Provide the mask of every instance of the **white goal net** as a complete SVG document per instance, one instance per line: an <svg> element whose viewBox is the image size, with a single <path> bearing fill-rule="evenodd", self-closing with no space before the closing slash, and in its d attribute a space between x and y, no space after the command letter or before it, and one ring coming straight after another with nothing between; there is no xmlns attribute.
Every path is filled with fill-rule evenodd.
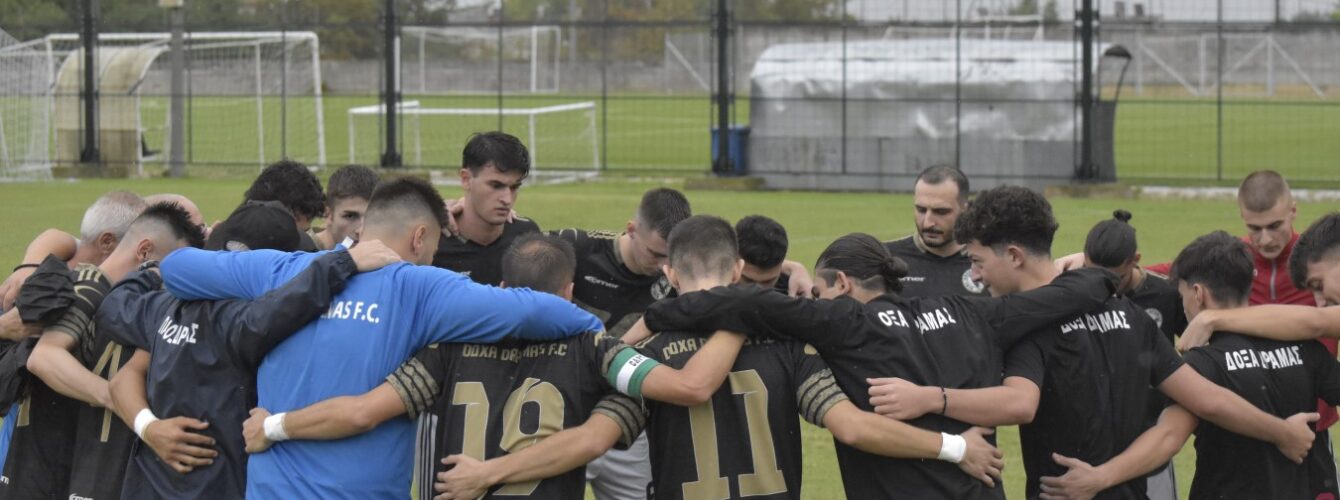
<svg viewBox="0 0 1340 500"><path fill-rule="evenodd" d="M22 43L0 29L0 180L30 180L50 177L49 140L50 86L52 79L46 55L39 43Z"/></svg>
<svg viewBox="0 0 1340 500"><path fill-rule="evenodd" d="M314 165L326 164L325 139L318 38L313 32L189 32L184 34L186 57L186 158L189 164L264 165L285 157ZM98 43L99 61L113 60L117 51L127 48L162 49L140 75L119 75L100 67L99 76L101 129L112 123L138 123L143 162L167 161L170 115L170 61L168 33L100 33ZM75 34L50 34L34 47L44 52L51 71L53 99L78 100L53 82L66 78L59 72L68 69L81 72L79 64L67 64L67 58L81 54L79 37ZM59 142L69 135L67 120L56 119L56 150L69 150ZM58 118L66 117L64 102L54 106ZM108 78L118 78L113 91ZM132 119L117 115L136 114Z"/></svg>
<svg viewBox="0 0 1340 500"><path fill-rule="evenodd" d="M557 93L560 89L562 30L557 26L540 25L525 27L402 27L399 47L403 92L412 94L485 93L503 92L516 94L537 93Z"/></svg>
<svg viewBox="0 0 1340 500"><path fill-rule="evenodd" d="M594 174L599 168L599 149L596 122L596 104L591 101L577 102L528 108L463 108L429 107L419 101L405 101L398 106L402 160L407 165L456 168L460 166L462 148L472 133L493 130L503 130L520 138L530 150L533 175L568 175L585 172ZM350 108L347 113L348 139L348 162L362 164L377 164L383 150L385 109L381 104Z"/></svg>

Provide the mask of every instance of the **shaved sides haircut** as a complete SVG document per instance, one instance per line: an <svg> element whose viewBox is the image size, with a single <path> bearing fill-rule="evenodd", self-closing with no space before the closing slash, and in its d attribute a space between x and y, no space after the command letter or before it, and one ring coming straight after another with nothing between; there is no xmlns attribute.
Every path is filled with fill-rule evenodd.
<svg viewBox="0 0 1340 500"><path fill-rule="evenodd" d="M137 237L168 238L174 241L185 242L189 247L200 248L204 247L204 234L200 226L193 223L189 214L185 209L175 202L161 202L149 206L131 225L126 234Z"/></svg>
<svg viewBox="0 0 1340 500"><path fill-rule="evenodd" d="M1241 207L1252 212L1266 212L1276 206L1279 201L1291 198L1290 188L1287 182L1278 172L1271 170L1261 170L1249 174L1240 185L1238 192L1238 201Z"/></svg>
<svg viewBox="0 0 1340 500"><path fill-rule="evenodd" d="M421 221L437 225L438 230L447 226L447 215L444 202L439 193L428 182L412 177L403 177L380 184L373 192L367 210L364 224L366 228L380 227L384 228L405 227L412 223Z"/></svg>
<svg viewBox="0 0 1340 500"><path fill-rule="evenodd" d="M730 276L738 257L738 246L736 234L730 223L718 217L701 215L690 217L675 225L668 238L670 266L685 277L696 278L711 276Z"/></svg>

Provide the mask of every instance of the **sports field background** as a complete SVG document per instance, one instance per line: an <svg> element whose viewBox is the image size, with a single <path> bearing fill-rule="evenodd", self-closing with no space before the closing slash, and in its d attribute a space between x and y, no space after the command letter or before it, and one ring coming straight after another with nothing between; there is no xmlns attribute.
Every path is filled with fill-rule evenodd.
<svg viewBox="0 0 1340 500"><path fill-rule="evenodd" d="M792 244L789 257L810 266L829 241L851 232L868 232L884 240L909 235L913 225L910 195L836 193L687 191L695 213L719 215L732 221L749 214L766 214L785 224ZM98 196L111 189L126 189L142 194L176 192L194 199L210 222L227 217L248 185L248 180L91 180L29 184L0 183L0 198L8 212L0 222L0 261L7 267L19 263L26 243L42 229L52 227L76 233L83 210ZM1242 233L1235 204L1230 201L1063 199L1051 200L1061 226L1053 250L1059 255L1079 250L1088 228L1120 207L1132 211L1145 263L1165 262L1194 237L1216 229ZM643 190L660 184L680 188L682 183L671 178L651 181L610 181L525 187L521 192L518 212L536 219L543 229L578 227L594 229L620 229L633 212ZM805 426L804 498L821 499L841 498L842 485L827 432ZM1010 498L1023 498L1023 468L1019 458L1017 432L1013 427L1000 429L1000 444L1007 454L1006 484ZM1194 465L1193 452L1188 448L1177 459L1179 487L1185 498ZM1322 204L1299 204L1299 229L1333 207ZM455 187L439 188L447 197L460 195Z"/></svg>
<svg viewBox="0 0 1340 500"><path fill-rule="evenodd" d="M1130 182L1219 182L1233 185L1248 173L1261 168L1275 168L1299 186L1340 181L1334 162L1340 151L1340 103L1300 97L1226 99L1222 108L1222 136L1218 126L1221 110L1213 98L1127 98L1118 104L1115 151L1119 180ZM603 103L598 95L555 95L498 95L404 96L405 101L417 100L426 108L530 108L595 101L595 130L603 163L612 171L700 174L710 166L710 127L715 113L707 96L612 94ZM258 125L256 101L250 97L195 97L191 100L188 163L234 163L257 165L258 128L264 128L266 161L286 155L312 164L316 160L315 99L308 97L289 98L285 107L278 98L267 98L261 107L266 118ZM471 132L500 128L528 140L525 116L437 116L420 118L419 129L422 157L415 158L413 118L401 121L402 153L405 163L454 168L459 161L459 146ZM582 111L540 116L536 122L536 150L540 165L590 169L593 145L584 134L591 125ZM327 164L338 165L349 163L349 131L347 109L378 104L376 96L324 95L323 101ZM377 164L384 135L376 115L359 117L356 124L357 163ZM145 96L140 103L149 148L162 150L165 140L166 98ZM736 100L735 122L748 124L750 101L743 97Z"/></svg>

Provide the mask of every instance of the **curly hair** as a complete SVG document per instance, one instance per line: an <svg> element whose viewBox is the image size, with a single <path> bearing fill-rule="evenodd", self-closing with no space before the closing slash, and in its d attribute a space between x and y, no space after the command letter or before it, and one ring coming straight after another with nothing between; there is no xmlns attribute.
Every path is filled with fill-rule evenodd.
<svg viewBox="0 0 1340 500"><path fill-rule="evenodd" d="M303 164L292 160L282 160L266 167L253 182L244 195L245 201L277 201L295 215L313 219L323 215L325 207L325 199L319 179Z"/></svg>
<svg viewBox="0 0 1340 500"><path fill-rule="evenodd" d="M1307 276L1307 266L1333 256L1335 252L1340 251L1340 212L1332 212L1316 220L1298 239L1292 251L1289 261L1289 270L1291 279L1297 288L1306 290Z"/></svg>
<svg viewBox="0 0 1340 500"><path fill-rule="evenodd" d="M975 241L1000 253L1008 245L1015 245L1034 255L1049 256L1055 233L1059 226L1054 217L1051 205L1041 194L1020 186L1000 186L980 193L958 219L955 225L954 236L957 242L964 244Z"/></svg>

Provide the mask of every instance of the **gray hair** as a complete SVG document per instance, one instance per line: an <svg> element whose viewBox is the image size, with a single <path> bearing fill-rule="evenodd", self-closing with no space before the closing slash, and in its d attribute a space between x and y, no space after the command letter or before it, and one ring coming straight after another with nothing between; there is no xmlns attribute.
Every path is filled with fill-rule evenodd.
<svg viewBox="0 0 1340 500"><path fill-rule="evenodd" d="M147 206L143 198L133 193L125 191L112 191L98 198L85 212L80 227L80 240L86 243L94 242L102 233L110 233L121 239L131 224Z"/></svg>

